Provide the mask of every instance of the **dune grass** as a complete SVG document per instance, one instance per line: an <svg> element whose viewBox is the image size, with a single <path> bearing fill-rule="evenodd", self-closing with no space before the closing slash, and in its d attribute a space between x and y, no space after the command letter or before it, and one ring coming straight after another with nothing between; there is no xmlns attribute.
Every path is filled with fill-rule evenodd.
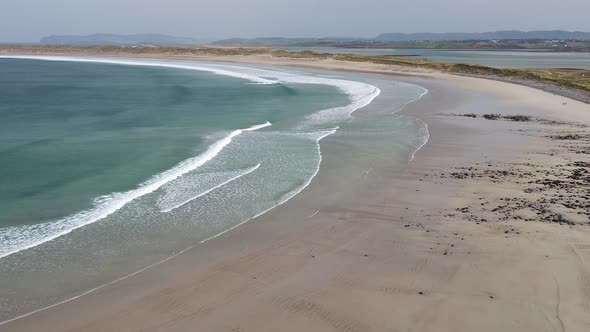
<svg viewBox="0 0 590 332"><path fill-rule="evenodd" d="M336 60L359 62L365 62L413 67L436 70L443 72L512 78L534 81L556 85L562 87L579 90L590 93L590 70L562 69L508 69L487 67L480 65L456 63L440 62L426 60L409 57L375 56L348 54L338 54L330 57Z"/></svg>

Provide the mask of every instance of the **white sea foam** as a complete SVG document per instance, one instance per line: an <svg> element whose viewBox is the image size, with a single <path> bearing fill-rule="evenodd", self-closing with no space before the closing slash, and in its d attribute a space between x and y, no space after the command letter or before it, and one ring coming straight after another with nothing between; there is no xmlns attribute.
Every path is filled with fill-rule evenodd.
<svg viewBox="0 0 590 332"><path fill-rule="evenodd" d="M256 165L240 172L236 175L214 186L191 197L183 200L179 202L175 202L170 206L168 206L160 210L160 212L165 213L169 212L182 206L201 197L206 195L211 192L244 176L253 172L259 168L261 165L260 163Z"/></svg>
<svg viewBox="0 0 590 332"><path fill-rule="evenodd" d="M422 90L424 91L416 98L410 101L405 103L398 109L391 113L394 114L400 112L405 109L408 105L417 101L421 99L427 94L429 93L429 90L425 88L417 86L416 87Z"/></svg>
<svg viewBox="0 0 590 332"><path fill-rule="evenodd" d="M410 162L414 160L415 159L415 155L427 144L430 139L430 135L429 128L427 123L419 119L416 119L423 124L423 126L420 130L421 135L419 139L420 141L417 145L415 150L413 151L411 155Z"/></svg>
<svg viewBox="0 0 590 332"><path fill-rule="evenodd" d="M290 83L299 84L315 84L335 86L350 97L351 103L345 106L324 110L308 116L309 124L339 121L348 117L355 111L371 103L381 92L377 87L365 83L346 80L313 76L249 67L203 63L197 64L185 62L171 62L159 60L151 60L107 58L60 56L14 55L0 55L0 58L29 59L35 60L77 62L98 63L138 66L146 66L172 68L210 72L221 75L244 79L255 83L264 84Z"/></svg>
<svg viewBox="0 0 590 332"><path fill-rule="evenodd" d="M144 191L143 187L151 188L151 192L159 188L166 183L202 165L219 153L236 136L245 131L253 131L272 125L268 122L263 124L240 130L233 131L229 135L213 144L205 153L180 163L176 167L157 176L143 184L138 188L127 193L114 194L97 198L95 202L96 208L56 222L22 227L14 227L0 230L0 238L2 244L0 248L0 258L22 250L28 249L66 234L78 228L101 219L114 212L112 208L120 205L119 209L132 200L140 196L130 199L126 194ZM22 58L52 61L65 61L92 62L146 66L154 66L206 71L218 74L240 78L263 84L271 84L283 82L334 85L351 97L351 104L343 107L321 111L322 115L310 116L308 120L322 122L326 120L341 119L343 115L348 117L356 110L367 105L380 94L380 90L372 85L349 81L307 76L234 66L224 66L228 69L221 70L212 65L207 67L169 63L130 61L122 60L34 56L0 56L0 58ZM283 204L302 191L310 184L319 171L322 160L321 150L319 142L324 138L336 132L338 127L324 131L316 132L315 138L319 157L318 164L311 177L301 185L282 197L275 205L221 232L207 238L198 243L203 243L225 234ZM0 323L0 326L65 303L69 302L136 275L176 257L193 248L194 244L162 260L122 277L62 301ZM418 147L416 152L428 141L429 135L426 125L426 135L422 144ZM103 205L111 208L102 212L98 212ZM279 81L269 80L261 76L273 77ZM255 171L260 164L251 169L248 173ZM223 183L208 192L227 184ZM91 221L93 216L98 217L102 218ZM81 217L76 225L76 216ZM429 91L425 91L416 101ZM312 216L319 214L318 209ZM121 205L121 200L126 202ZM170 179L164 182L164 178Z"/></svg>
<svg viewBox="0 0 590 332"><path fill-rule="evenodd" d="M280 200L274 205L267 209L251 217L246 219L239 223L225 230L207 238L198 243L203 243L209 241L229 232L235 229L251 220L256 218L285 203L309 186L309 185L318 173L321 165L322 159L321 151L319 142L324 138L336 132L338 127L326 131L318 132L317 131L316 144L319 157L318 163L314 172L301 186L297 187L291 191L281 196Z"/></svg>
<svg viewBox="0 0 590 332"><path fill-rule="evenodd" d="M261 77L250 75L236 71L232 71L221 68L208 66L203 66L190 64L172 63L151 61L115 59L105 58L70 57L64 56L41 56L25 55L21 56L15 55L0 55L0 58L27 59L49 61L75 62L98 63L137 66L158 67L193 70L209 72L220 75L233 77L243 79L262 84L274 84L279 83L276 81L265 79Z"/></svg>
<svg viewBox="0 0 590 332"><path fill-rule="evenodd" d="M314 124L331 123L341 121L351 116L353 112L366 106L372 102L382 91L378 88L369 84L360 82L338 79L296 74L297 73L279 72L256 68L246 68L235 66L222 66L225 68L229 68L233 70L239 70L250 75L261 77L269 77L275 79L280 82L300 84L314 84L335 86L350 97L351 103L344 106L323 110L315 113L308 116L306 125ZM213 67L219 66L217 65L210 65Z"/></svg>
<svg viewBox="0 0 590 332"><path fill-rule="evenodd" d="M123 193L117 193L97 198L93 209L81 212L57 221L33 225L8 227L0 230L0 258L41 244L69 233L74 230L105 218L137 198L153 192L165 184L199 167L216 156L233 138L245 131L255 130L271 125L267 123L249 128L232 132L228 136L213 144L205 153L182 162L173 168L155 177L141 185L136 189ZM365 83L336 79L311 76L246 67L211 64L198 64L179 62L169 62L157 60L133 60L109 58L68 57L64 56L40 56L26 55L20 56L4 55L0 58L12 58L51 61L59 61L101 63L135 66L147 66L173 68L211 72L215 74L239 78L262 84L292 83L299 84L318 84L335 86L350 97L351 103L345 106L321 111L308 117L308 124L319 124L336 121L350 116L354 111L367 105L381 93L377 87ZM296 192L278 205L282 204L307 186L318 171ZM319 139L334 133L336 129L317 139L319 151Z"/></svg>
<svg viewBox="0 0 590 332"><path fill-rule="evenodd" d="M60 220L36 225L16 226L0 229L0 258L27 249L31 248L69 233L76 229L103 219L120 209L133 200L153 192L169 182L201 166L219 154L227 145L231 143L232 139L246 131L254 131L271 125L270 121L262 124L243 129L236 130L214 143L203 153L195 157L185 160L174 167L156 176L142 184L138 188L122 193L117 193L99 198L95 207Z"/></svg>

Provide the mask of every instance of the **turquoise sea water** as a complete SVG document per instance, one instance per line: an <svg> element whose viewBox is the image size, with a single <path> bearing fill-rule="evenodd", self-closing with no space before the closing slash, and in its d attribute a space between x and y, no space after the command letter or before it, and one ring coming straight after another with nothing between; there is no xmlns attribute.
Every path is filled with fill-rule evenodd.
<svg viewBox="0 0 590 332"><path fill-rule="evenodd" d="M182 161L203 151L218 135L223 136L224 132L248 127L269 121L277 128L290 125L292 120L318 110L346 104L349 99L331 86L300 85L296 86L251 84L242 80L198 71L86 63L4 59L0 61L0 156L3 167L0 177L0 226L40 223L65 216L90 207L95 197L128 190Z"/></svg>
<svg viewBox="0 0 590 332"><path fill-rule="evenodd" d="M289 200L307 187L321 168L323 139L328 139L329 150L338 154L352 166L356 161L391 155L406 159L428 138L423 124L414 119L393 117L390 113L421 97L427 91L414 85L387 82L389 99L383 102L387 115L357 118L352 112L371 103L380 93L379 88L368 83L310 73L214 64L141 60L46 58L0 59L0 221L0 321L64 299L152 264L190 246L215 237ZM343 143L348 148L338 152Z"/></svg>

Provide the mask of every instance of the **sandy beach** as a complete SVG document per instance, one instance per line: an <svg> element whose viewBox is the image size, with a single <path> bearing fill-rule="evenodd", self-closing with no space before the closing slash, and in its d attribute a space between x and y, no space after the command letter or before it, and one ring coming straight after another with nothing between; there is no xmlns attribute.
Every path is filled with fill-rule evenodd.
<svg viewBox="0 0 590 332"><path fill-rule="evenodd" d="M325 331L590 331L590 128L590 105L522 85L393 66L325 60L277 59L264 56L235 57L171 57L167 58L294 67L346 72L416 84L431 91L419 101L409 104L399 114L415 117L428 124L431 139L402 170L380 162L350 184L329 175L342 162L326 152L319 173L310 186L287 203L238 228L142 272L72 300L2 324L0 331ZM317 197L335 195L328 203L319 204ZM328 188L339 188L338 196L330 192ZM377 106L368 106L366 111L378 111Z"/></svg>

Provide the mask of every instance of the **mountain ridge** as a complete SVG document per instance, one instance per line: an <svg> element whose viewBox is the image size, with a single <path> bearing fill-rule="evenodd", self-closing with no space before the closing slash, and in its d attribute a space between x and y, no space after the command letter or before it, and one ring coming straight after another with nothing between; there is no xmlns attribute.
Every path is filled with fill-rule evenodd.
<svg viewBox="0 0 590 332"><path fill-rule="evenodd" d="M53 35L41 38L39 43L46 45L66 45L89 46L103 45L122 46L136 46L148 44L152 44L164 46L183 46L200 44L202 42L197 39L185 37L179 37L161 34L129 34L129 35L96 33L88 35Z"/></svg>

